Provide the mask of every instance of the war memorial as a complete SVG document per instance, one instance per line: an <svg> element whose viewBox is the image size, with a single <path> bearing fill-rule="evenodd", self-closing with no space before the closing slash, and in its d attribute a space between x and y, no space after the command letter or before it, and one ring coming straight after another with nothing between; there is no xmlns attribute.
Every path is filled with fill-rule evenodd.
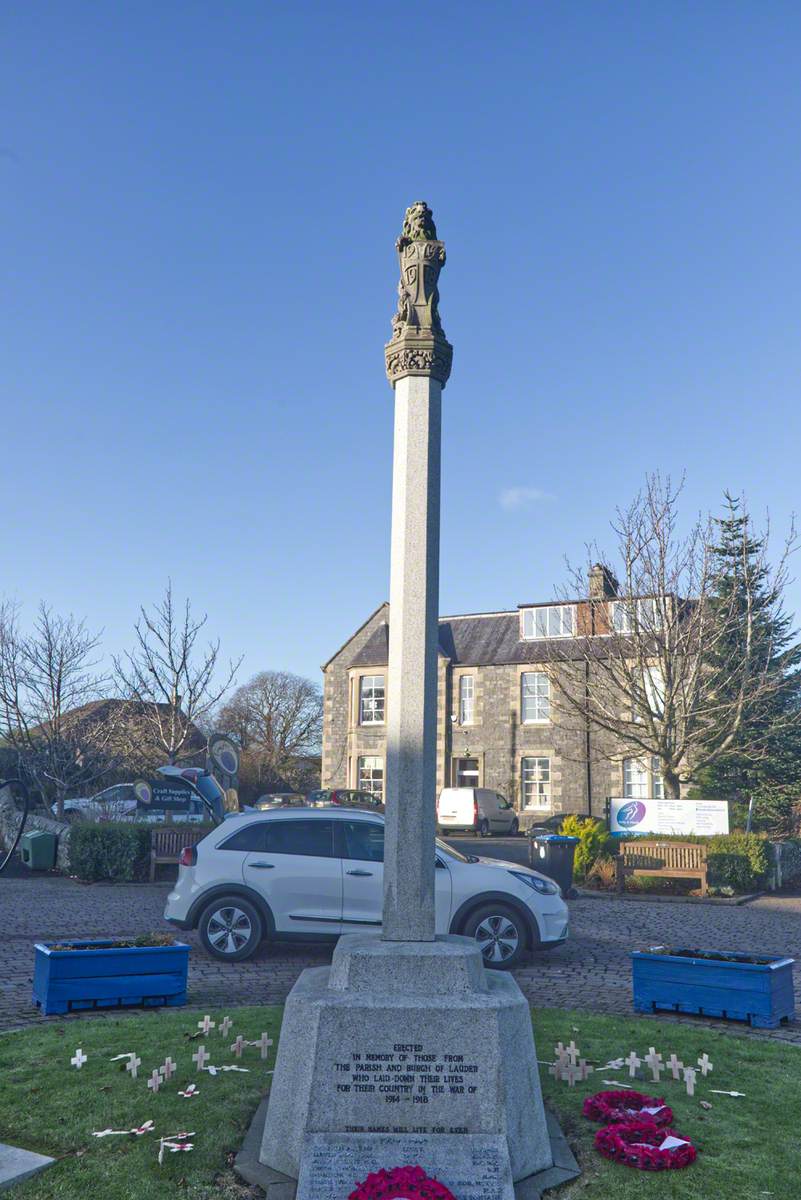
<svg viewBox="0 0 801 1200"><path fill-rule="evenodd" d="M514 1195L530 1197L577 1172L565 1144L556 1156L542 1101L530 1009L513 977L485 969L480 949L472 938L435 935L435 766L442 392L451 372L452 352L438 313L438 280L446 255L427 204L418 201L407 210L397 249L400 268L399 299L385 358L395 404L391 553L386 836L382 933L346 935L339 940L330 967L305 969L287 1000L275 1072L258 1152L263 1185L297 1182L297 1200L329 1200L347 1195L372 1172L414 1164L447 1186L458 1200L513 1200Z"/></svg>

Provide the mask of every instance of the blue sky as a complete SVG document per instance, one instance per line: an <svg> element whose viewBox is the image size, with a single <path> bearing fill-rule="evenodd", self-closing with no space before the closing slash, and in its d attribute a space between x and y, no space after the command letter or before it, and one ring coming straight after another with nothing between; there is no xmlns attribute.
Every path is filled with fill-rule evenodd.
<svg viewBox="0 0 801 1200"><path fill-rule="evenodd" d="M382 369L398 277L393 247L407 203L428 200L449 253L440 285L443 322L456 353L444 405L441 612L471 612L551 597L587 541L609 542L608 520L653 468L686 477L685 513L718 507L723 488L740 491L782 531L798 502L801 273L801 5L779 2L442 3L403 13L396 5L138 0L112 4L10 0L4 5L0 83L0 220L3 230L1 589L30 613L40 598L103 629L109 652L128 644L138 605L157 598L167 577L203 611L230 656L246 655L240 678L265 667L311 674L388 593L392 395Z"/></svg>

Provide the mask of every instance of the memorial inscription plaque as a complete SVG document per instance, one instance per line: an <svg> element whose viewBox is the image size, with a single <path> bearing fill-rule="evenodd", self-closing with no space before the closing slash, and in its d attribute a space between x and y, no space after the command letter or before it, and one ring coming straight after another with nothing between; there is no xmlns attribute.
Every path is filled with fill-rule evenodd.
<svg viewBox="0 0 801 1200"><path fill-rule="evenodd" d="M348 1125L348 1132L400 1132L406 1125L399 1127L392 1122L393 1113L408 1113L410 1108L419 1110L420 1127L438 1133L462 1134L468 1132L467 1125L433 1125L426 1121L425 1107L445 1096L454 1102L453 1113L458 1116L460 1099L475 1096L479 1089L479 1063L467 1061L464 1054L443 1052L422 1042L396 1043L390 1049L352 1051L343 1059L334 1061L335 1089L338 1096L346 1095L371 1097L376 1120L368 1126Z"/></svg>
<svg viewBox="0 0 801 1200"><path fill-rule="evenodd" d="M444 1183L458 1200L513 1200L513 1183L505 1137L501 1135L444 1135L436 1139L410 1133L396 1135L380 1134L309 1134L304 1143L301 1169L296 1200L346 1200L357 1184L363 1182L368 1174L398 1166L420 1166L430 1176Z"/></svg>

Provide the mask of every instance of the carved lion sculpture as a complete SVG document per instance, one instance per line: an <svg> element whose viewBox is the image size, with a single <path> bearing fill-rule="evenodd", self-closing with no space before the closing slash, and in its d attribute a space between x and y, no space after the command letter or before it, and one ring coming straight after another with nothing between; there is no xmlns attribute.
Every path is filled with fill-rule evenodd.
<svg viewBox="0 0 801 1200"><path fill-rule="evenodd" d="M432 212L425 201L419 201L412 204L406 211L402 232L397 243L398 250L413 241L424 240L428 241L437 239L437 234Z"/></svg>

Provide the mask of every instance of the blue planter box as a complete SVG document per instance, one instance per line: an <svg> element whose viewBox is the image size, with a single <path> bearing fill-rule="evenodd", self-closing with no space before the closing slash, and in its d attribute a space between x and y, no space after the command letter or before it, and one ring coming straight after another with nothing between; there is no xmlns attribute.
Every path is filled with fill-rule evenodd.
<svg viewBox="0 0 801 1200"><path fill-rule="evenodd" d="M57 943L36 943L32 999L44 1015L61 1014L77 1010L135 1005L152 1006L177 1006L186 1003L189 945L181 943L166 946L115 948L113 940L70 940ZM51 949L55 945L69 945L76 949L64 950Z"/></svg>
<svg viewBox="0 0 801 1200"><path fill-rule="evenodd" d="M632 952L634 1009L639 1012L669 1011L748 1021L753 1027L774 1028L794 1017L793 959L756 954L734 954L731 960L719 960L694 956L691 950L675 949L667 953Z"/></svg>

